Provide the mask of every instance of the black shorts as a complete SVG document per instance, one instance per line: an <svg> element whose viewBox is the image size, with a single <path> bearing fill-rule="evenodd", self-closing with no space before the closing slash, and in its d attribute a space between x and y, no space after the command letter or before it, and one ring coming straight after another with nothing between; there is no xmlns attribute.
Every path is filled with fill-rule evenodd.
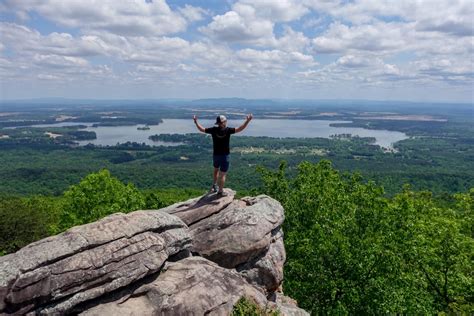
<svg viewBox="0 0 474 316"><path fill-rule="evenodd" d="M219 168L219 170L223 172L227 172L229 168L230 161L229 157L230 155L226 154L228 155L213 155L213 164L214 168Z"/></svg>

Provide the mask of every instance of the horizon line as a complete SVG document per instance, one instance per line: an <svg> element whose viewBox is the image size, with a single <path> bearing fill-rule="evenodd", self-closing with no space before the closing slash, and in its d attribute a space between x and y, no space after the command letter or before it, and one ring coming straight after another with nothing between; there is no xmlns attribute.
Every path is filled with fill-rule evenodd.
<svg viewBox="0 0 474 316"><path fill-rule="evenodd" d="M214 97L192 98L171 98L173 97L165 98L81 98L59 97L36 97L34 98L18 98L6 99L0 98L0 103L9 102L47 101L61 100L68 101L99 101L103 102L110 101L180 101L184 102L188 101L215 100L230 100L237 99L248 101L304 101L308 102L321 101L331 101L335 102L339 101L346 102L353 101L380 102L391 103L395 102L412 103L420 103L425 104L425 103L448 104L465 104L467 105L474 104L474 100L468 101L430 100L405 100L401 99L397 100L370 99L356 98L355 99L343 98L335 99L337 98L257 98L233 97Z"/></svg>

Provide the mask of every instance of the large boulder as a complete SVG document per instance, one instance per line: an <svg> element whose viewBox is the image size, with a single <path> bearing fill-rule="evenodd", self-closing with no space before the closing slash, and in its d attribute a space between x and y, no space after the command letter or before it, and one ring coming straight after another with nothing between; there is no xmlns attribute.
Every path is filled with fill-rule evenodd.
<svg viewBox="0 0 474 316"><path fill-rule="evenodd" d="M210 260L217 263L222 267L233 268L258 256L261 252L266 250L280 230L279 228L284 219L284 213L281 204L267 196L262 195L254 198L246 198L239 200L235 200L221 211L213 216L204 219L190 226L193 243L193 251Z"/></svg>
<svg viewBox="0 0 474 316"><path fill-rule="evenodd" d="M168 265L163 270L155 279L139 287L132 292L118 300L104 303L99 301L82 313L83 316L112 316L119 315L123 316L134 315L230 315L234 305L240 298L245 296L264 309L268 302L264 295L246 282L238 273L233 270L223 268L212 262L201 257L190 257Z"/></svg>
<svg viewBox="0 0 474 316"><path fill-rule="evenodd" d="M283 267L286 257L282 239L281 225L284 219L284 212L280 203L264 194L256 197L247 197L240 200L235 200L221 211L190 226L193 243L192 251L226 268L236 268L251 282L264 288L269 292L274 291L279 285L283 279Z"/></svg>
<svg viewBox="0 0 474 316"><path fill-rule="evenodd" d="M34 310L41 314L65 314L76 305L128 285L148 275L159 271L169 257L186 252L191 245L191 240L186 226L179 218L160 211L137 211L127 215L120 213L115 214L93 223L74 227L61 234L47 238L31 244L10 255L0 257L0 313L7 314L11 313L20 314Z"/></svg>

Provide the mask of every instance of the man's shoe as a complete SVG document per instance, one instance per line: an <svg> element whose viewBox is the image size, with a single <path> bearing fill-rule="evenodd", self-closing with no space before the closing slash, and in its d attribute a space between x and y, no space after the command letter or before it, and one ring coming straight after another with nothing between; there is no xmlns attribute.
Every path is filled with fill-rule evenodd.
<svg viewBox="0 0 474 316"><path fill-rule="evenodd" d="M218 191L217 194L218 197L224 197L228 195L225 191Z"/></svg>
<svg viewBox="0 0 474 316"><path fill-rule="evenodd" d="M217 184L213 184L211 187L210 191L208 192L210 193L214 193L218 192L218 186Z"/></svg>

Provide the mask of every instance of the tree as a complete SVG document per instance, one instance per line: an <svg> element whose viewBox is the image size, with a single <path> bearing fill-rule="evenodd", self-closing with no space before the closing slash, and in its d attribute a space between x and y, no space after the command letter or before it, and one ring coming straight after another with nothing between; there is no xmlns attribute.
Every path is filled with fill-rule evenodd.
<svg viewBox="0 0 474 316"><path fill-rule="evenodd" d="M455 208L445 207L439 207L433 200L429 192L413 192L406 188L404 192L397 195L392 202L392 213L393 235L397 236L395 245L404 265L403 273L412 287L417 289L417 297L424 296L434 310L455 313L474 314L473 300L474 296L472 273L472 259L474 252L474 242L466 226L472 226L472 209L469 205L470 194L457 194L458 203Z"/></svg>
<svg viewBox="0 0 474 316"><path fill-rule="evenodd" d="M64 194L65 204L61 219L59 230L63 230L73 226L87 223L95 221L107 215L117 212L129 212L145 207L145 202L141 193L137 190L133 184L124 184L112 176L108 170L104 169L98 172L90 174L83 179L79 184L71 186Z"/></svg>
<svg viewBox="0 0 474 316"><path fill-rule="evenodd" d="M390 254L385 251L386 238L384 234L386 223L382 219L387 207L386 201L383 197L383 190L371 183L363 184L359 175L342 175L332 168L329 161L322 161L316 165L304 161L298 167L298 175L293 179L285 179L283 163L277 173L263 171L264 191L283 202L286 218L283 226L288 260L285 269L284 289L305 308L315 314L322 313L371 313L380 312L377 301L383 299L383 293L375 290L381 286L380 281L391 260Z"/></svg>
<svg viewBox="0 0 474 316"><path fill-rule="evenodd" d="M59 220L60 201L58 199L35 196L30 198L8 197L0 197L0 254L5 254L17 251L22 247L32 242L49 236Z"/></svg>
<svg viewBox="0 0 474 316"><path fill-rule="evenodd" d="M262 192L272 196L281 202L285 209L285 221L283 225L287 255L284 286L285 292L298 300L299 304L313 314L384 314L391 313L414 314L434 314L440 312L473 314L472 267L473 244L472 233L472 211L474 191L456 196L458 202L454 207L438 206L428 192L412 192L409 187L392 199L385 198L383 189L370 182L364 183L358 174L342 174L333 169L329 161L324 160L316 164L304 162L299 165L296 176L292 178L286 176L286 164L282 163L276 172L260 168L264 185Z"/></svg>

